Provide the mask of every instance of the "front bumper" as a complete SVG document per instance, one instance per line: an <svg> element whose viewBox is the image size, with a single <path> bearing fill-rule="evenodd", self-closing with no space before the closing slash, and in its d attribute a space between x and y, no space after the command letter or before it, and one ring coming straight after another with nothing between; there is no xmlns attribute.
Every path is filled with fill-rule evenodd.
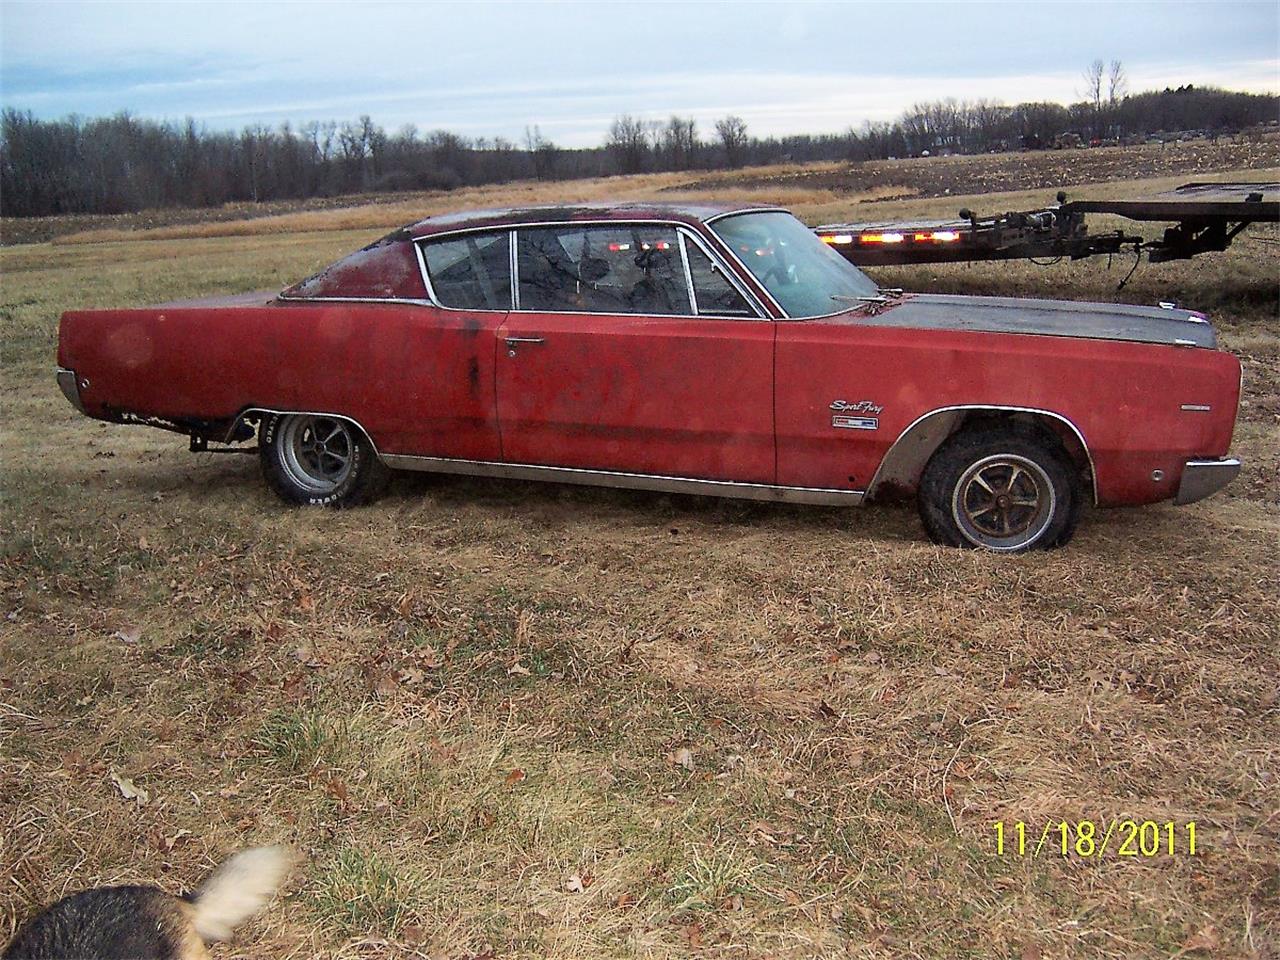
<svg viewBox="0 0 1280 960"><path fill-rule="evenodd" d="M79 393L79 383L75 371L58 366L56 375L58 384L65 397L80 413L84 413L85 409Z"/></svg>
<svg viewBox="0 0 1280 960"><path fill-rule="evenodd" d="M1239 474L1241 467L1241 460L1234 458L1216 460L1195 460L1187 461L1183 470L1179 488L1174 500L1175 504L1181 505L1196 502L1212 495L1228 485Z"/></svg>

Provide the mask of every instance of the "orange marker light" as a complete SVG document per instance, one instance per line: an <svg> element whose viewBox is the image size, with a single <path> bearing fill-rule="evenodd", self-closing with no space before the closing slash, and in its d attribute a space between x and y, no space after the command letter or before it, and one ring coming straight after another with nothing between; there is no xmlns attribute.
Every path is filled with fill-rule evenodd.
<svg viewBox="0 0 1280 960"><path fill-rule="evenodd" d="M899 233L883 233L879 234L862 234L859 239L863 243L874 243L893 244L902 243L905 239L903 234Z"/></svg>
<svg viewBox="0 0 1280 960"><path fill-rule="evenodd" d="M825 235L821 236L821 240L826 243L831 244L845 245L853 243L853 236L849 234L841 234L837 235Z"/></svg>

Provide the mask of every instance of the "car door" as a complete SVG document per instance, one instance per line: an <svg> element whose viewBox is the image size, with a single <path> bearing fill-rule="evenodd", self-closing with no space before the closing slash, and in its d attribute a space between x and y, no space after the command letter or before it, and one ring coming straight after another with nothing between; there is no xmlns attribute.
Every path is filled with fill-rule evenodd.
<svg viewBox="0 0 1280 960"><path fill-rule="evenodd" d="M511 463L752 483L773 483L775 472L773 406L773 323L763 318L690 235L672 225L647 223L568 224L517 229L517 305L499 331L497 370L498 410L504 460ZM701 298L687 263L704 276Z"/></svg>
<svg viewBox="0 0 1280 960"><path fill-rule="evenodd" d="M509 230L452 235L422 242L420 249L434 306L430 322L421 326L414 344L405 348L402 362L411 366L398 385L405 402L408 439L394 451L416 456L497 462L501 456L495 395L494 342L511 306L510 234Z"/></svg>

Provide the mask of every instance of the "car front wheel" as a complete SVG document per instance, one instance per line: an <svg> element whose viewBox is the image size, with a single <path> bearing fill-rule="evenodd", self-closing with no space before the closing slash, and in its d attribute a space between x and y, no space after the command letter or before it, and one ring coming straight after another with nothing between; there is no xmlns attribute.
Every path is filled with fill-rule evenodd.
<svg viewBox="0 0 1280 960"><path fill-rule="evenodd" d="M326 415L288 414L269 417L260 427L260 458L264 476L271 489L285 501L293 504L341 507L357 505L374 498L385 486L390 473L378 459L371 443L355 425L345 419Z"/></svg>
<svg viewBox="0 0 1280 960"><path fill-rule="evenodd" d="M939 544L1009 553L1060 546L1069 541L1077 522L1081 499L1065 455L1041 438L1000 431L983 431L958 435L941 448L929 461L922 476L918 494L920 514L931 540Z"/></svg>

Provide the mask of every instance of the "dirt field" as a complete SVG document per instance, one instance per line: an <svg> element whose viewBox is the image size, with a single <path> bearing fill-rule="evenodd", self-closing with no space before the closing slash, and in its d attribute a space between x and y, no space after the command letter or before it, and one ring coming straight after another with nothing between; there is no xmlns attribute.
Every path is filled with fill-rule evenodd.
<svg viewBox="0 0 1280 960"><path fill-rule="evenodd" d="M551 185L523 185L450 197L189 228L233 229L241 235L101 234L0 250L0 443L4 452L0 500L0 941L33 906L89 884L144 880L182 891L235 848L280 840L305 857L284 895L219 957L667 958L1276 957L1280 932L1280 312L1277 231L1255 229L1225 254L1142 268L1119 294L1127 261L880 270L878 280L918 289L1024 293L1147 303L1170 298L1210 312L1247 371L1236 445L1247 471L1226 493L1198 505L1090 512L1068 550L1009 559L931 547L907 507L844 512L509 482L403 477L377 505L344 513L286 510L267 493L251 457L190 456L177 436L85 420L66 405L51 377L59 311L282 286L400 222L437 208L550 198ZM1013 194L882 201L888 182L846 192L798 184L808 170L775 171L761 184L727 177L691 193L788 202L811 221L1011 209L1046 200L1037 180ZM1121 820L1175 823L1175 853L1151 856L1081 855ZM668 177L566 185L563 198L649 195L681 183ZM1061 854L1061 821L1097 823L1098 840ZM1143 183L1090 185L1094 195L1162 188L1187 179L1175 169ZM1197 854L1187 853L1187 822L1196 823Z"/></svg>

